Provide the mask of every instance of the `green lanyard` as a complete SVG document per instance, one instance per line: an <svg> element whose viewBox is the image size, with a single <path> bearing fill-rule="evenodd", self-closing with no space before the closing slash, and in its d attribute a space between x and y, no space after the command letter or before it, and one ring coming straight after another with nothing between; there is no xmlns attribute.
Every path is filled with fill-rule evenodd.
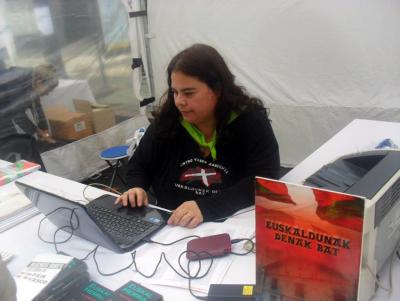
<svg viewBox="0 0 400 301"><path fill-rule="evenodd" d="M210 150L211 156L213 160L216 160L217 156L216 147L216 143L217 139L216 130L214 130L211 140L207 142L203 133L195 126L183 119L182 119L180 123L186 130L199 146L207 148ZM235 112L231 112L228 124L232 122L239 114Z"/></svg>

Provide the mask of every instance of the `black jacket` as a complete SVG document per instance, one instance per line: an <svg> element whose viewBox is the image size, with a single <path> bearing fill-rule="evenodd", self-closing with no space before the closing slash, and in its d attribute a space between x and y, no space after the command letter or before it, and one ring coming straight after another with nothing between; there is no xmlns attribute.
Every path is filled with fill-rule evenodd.
<svg viewBox="0 0 400 301"><path fill-rule="evenodd" d="M5 70L0 70L0 137L3 137L17 133L15 126L19 126L24 132L30 135L35 134L37 127L47 131L48 127L46 118L41 105L39 95L32 89L32 68L12 67ZM28 117L26 113L28 109L30 110L36 123L35 125Z"/></svg>
<svg viewBox="0 0 400 301"><path fill-rule="evenodd" d="M127 182L130 187L140 187L147 190L152 186L159 205L173 210L185 201L195 200L201 210L205 221L209 221L228 216L240 209L254 204L254 176L277 178L280 166L278 145L269 121L266 115L258 111L242 112L236 119L226 126L216 141L217 157L215 161L210 157L203 158L197 144L184 128L180 128L174 138L167 140L156 138L154 131L154 125L150 125L130 161L127 176Z"/></svg>

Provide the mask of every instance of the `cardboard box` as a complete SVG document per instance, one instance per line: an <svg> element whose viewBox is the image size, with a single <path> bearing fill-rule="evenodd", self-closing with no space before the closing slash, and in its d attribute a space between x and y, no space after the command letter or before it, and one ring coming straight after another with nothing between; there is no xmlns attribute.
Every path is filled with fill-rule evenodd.
<svg viewBox="0 0 400 301"><path fill-rule="evenodd" d="M62 106L52 106L45 109L45 113L49 123L52 135L54 138L64 140L76 140L92 135L93 131L91 122L90 118L87 114L78 112L70 112L66 107Z"/></svg>
<svg viewBox="0 0 400 301"><path fill-rule="evenodd" d="M86 100L76 99L72 99L76 110L78 112L86 113L90 118L94 132L97 133L102 131L115 125L116 124L115 115L114 111L106 105L94 104Z"/></svg>

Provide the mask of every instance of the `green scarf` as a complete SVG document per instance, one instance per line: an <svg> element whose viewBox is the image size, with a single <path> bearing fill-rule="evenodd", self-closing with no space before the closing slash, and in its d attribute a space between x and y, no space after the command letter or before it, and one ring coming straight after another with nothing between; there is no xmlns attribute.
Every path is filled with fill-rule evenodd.
<svg viewBox="0 0 400 301"><path fill-rule="evenodd" d="M199 146L208 148L210 150L211 156L214 161L217 157L216 146L217 137L216 130L214 130L211 140L207 143L204 134L195 126L183 119L181 119L180 123L186 130L189 134L196 142ZM228 122L228 124L232 122L234 120L239 116L239 114L235 112L231 112Z"/></svg>

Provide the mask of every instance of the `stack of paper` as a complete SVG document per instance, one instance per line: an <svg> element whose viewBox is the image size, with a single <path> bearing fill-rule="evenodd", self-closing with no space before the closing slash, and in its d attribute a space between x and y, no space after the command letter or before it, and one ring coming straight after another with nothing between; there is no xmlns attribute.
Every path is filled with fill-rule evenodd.
<svg viewBox="0 0 400 301"><path fill-rule="evenodd" d="M5 191L0 194L0 233L8 229L21 222L22 222L39 213L38 209L20 192L16 190L12 191Z"/></svg>
<svg viewBox="0 0 400 301"><path fill-rule="evenodd" d="M169 226L167 226L161 231L152 237L153 240L159 242L169 242L192 235L197 235L202 237L224 233L228 233L232 239L239 238L250 238L254 236L254 229L221 223L204 223L194 229L174 227L174 231L168 231ZM139 248L137 251L137 262L139 269L146 274L150 274L154 267L155 261L163 252L171 264L179 270L179 255L186 250L187 243L190 239L166 247L166 246L155 245L151 250L147 250L142 254ZM218 284L222 282L233 260L233 255L214 258L211 269L204 278L193 280L191 284L191 290L207 294L210 283ZM165 262L162 263L153 278L148 279L140 277L140 281L144 283L171 286L181 288L188 288L188 280L178 276ZM206 271L211 261L209 260L203 260L201 266L199 266L197 261L191 264L191 271L192 277L196 272L200 268L199 275L203 275ZM233 245L233 251L239 253L243 253L247 250L242 250L242 244ZM188 262L185 255L181 259L182 266L186 268ZM185 273L180 270L181 274Z"/></svg>
<svg viewBox="0 0 400 301"><path fill-rule="evenodd" d="M1 186L0 195L0 233L29 218L39 213L39 211L32 204L11 182L18 178L37 170L40 169L40 165L24 160L22 160L12 163L0 160L0 188Z"/></svg>

